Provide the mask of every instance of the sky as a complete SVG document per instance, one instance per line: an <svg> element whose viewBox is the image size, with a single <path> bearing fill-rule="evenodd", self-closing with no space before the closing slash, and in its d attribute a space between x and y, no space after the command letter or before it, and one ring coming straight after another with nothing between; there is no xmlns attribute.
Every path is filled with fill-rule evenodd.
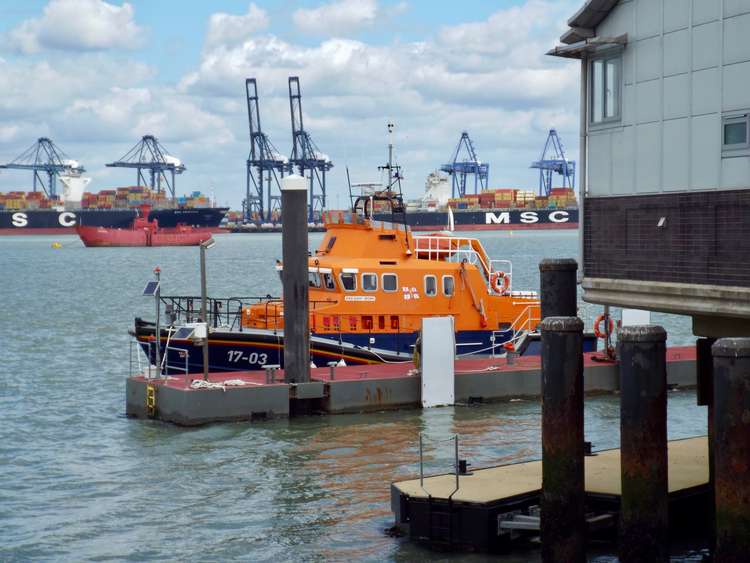
<svg viewBox="0 0 750 563"><path fill-rule="evenodd" d="M199 190L214 196L219 204L239 209L245 192L245 163L250 149L244 78L257 78L262 128L282 155L292 152L287 77L299 76L305 128L334 165L328 176L329 208L347 205L347 166L353 183L382 181L378 168L387 158L386 123L395 122L396 159L403 168L405 196L420 197L428 174L450 160L463 130L469 132L480 160L490 163L489 187L536 188L539 174L528 166L540 156L549 128L557 128L570 159L578 158L578 64L544 55L566 29L566 20L579 8L583 0L463 0L459 2L416 0L255 1L139 0L128 2L97 0L0 0L0 163L11 161L41 136L49 137L70 157L82 162L92 180L90 191L135 184L135 171L104 167L124 155L143 135L154 134L170 153L183 161L187 169L176 181L178 194ZM31 173L7 170L0 171L0 191L31 188Z"/></svg>

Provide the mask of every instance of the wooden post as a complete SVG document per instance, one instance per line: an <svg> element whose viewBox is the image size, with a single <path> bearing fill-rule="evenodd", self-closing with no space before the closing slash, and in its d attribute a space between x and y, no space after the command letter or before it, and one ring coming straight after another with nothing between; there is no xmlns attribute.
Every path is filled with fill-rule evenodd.
<svg viewBox="0 0 750 563"><path fill-rule="evenodd" d="M283 301L284 329L284 379L286 383L310 382L309 317L308 280L307 180L294 174L283 178L281 189L282 195Z"/></svg>

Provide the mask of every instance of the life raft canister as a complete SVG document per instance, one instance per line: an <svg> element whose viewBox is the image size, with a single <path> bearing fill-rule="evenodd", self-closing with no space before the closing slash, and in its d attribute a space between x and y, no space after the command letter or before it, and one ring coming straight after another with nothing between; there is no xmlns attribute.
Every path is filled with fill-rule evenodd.
<svg viewBox="0 0 750 563"><path fill-rule="evenodd" d="M496 271L491 274L490 279L490 284L493 290L499 294L504 295L508 292L510 285L510 277L501 271Z"/></svg>
<svg viewBox="0 0 750 563"><path fill-rule="evenodd" d="M606 334L609 333L610 335L614 333L614 323L612 318L604 315L599 315L596 319L594 323L594 333L596 337L602 339L606 338ZM603 323L605 322L605 319L608 319L608 331L606 332L605 332Z"/></svg>

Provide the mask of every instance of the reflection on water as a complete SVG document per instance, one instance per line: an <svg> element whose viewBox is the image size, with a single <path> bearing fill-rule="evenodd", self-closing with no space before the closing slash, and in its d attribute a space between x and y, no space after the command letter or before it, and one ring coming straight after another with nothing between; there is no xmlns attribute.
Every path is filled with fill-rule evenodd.
<svg viewBox="0 0 750 563"><path fill-rule="evenodd" d="M50 250L51 238L0 238L4 306L0 308L0 338L4 354L0 377L0 457L4 468L0 496L0 560L58 559L278 560L305 559L410 561L452 559L458 556L438 555L382 532L390 525L389 482L418 474L418 432L437 440L459 433L461 456L477 467L540 457L540 408L537 401L355 415L319 416L252 424L229 424L190 429L124 418L124 380L128 364L127 331L135 315L149 316L153 304L139 295L154 266L161 266L165 293L198 293L197 250L188 248L85 249L69 237L62 250ZM278 235L219 236L217 245L208 254L210 291L220 294L255 295L278 292L278 278L271 264L281 254ZM537 262L543 255L574 256L576 239L569 233L500 234L481 235L493 255L513 258L515 279L520 286L538 286ZM618 397L606 396L587 400L586 435L598 448L616 447L619 437ZM705 433L705 408L697 407L692 392L670 394L670 437ZM449 443L430 443L424 452L427 473L450 471L454 453ZM679 338L690 339L680 319L672 316L668 330ZM507 560L524 561L535 554L519 554Z"/></svg>

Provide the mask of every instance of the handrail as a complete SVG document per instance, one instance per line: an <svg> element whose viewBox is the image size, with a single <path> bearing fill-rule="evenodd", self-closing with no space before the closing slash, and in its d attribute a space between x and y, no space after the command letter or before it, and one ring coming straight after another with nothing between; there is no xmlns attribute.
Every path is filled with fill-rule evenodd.
<svg viewBox="0 0 750 563"><path fill-rule="evenodd" d="M532 308L538 306L540 302L535 302L527 305L522 310L518 315L511 323L510 328L516 332L522 329L523 325L517 328L516 329L516 325L520 322L525 314L527 318L525 322L526 326L526 330L532 330L531 323L535 320L539 321L541 319L531 316Z"/></svg>
<svg viewBox="0 0 750 563"><path fill-rule="evenodd" d="M478 239L473 238L438 235L414 235L415 253L427 253L427 260L439 260L443 258L447 261L455 257L458 261L481 265L486 282L488 293L492 292L491 282L492 274L496 271L495 264L505 264L508 268L502 269L503 273L509 277L509 283L508 292L512 291L512 261L504 259L492 259L487 256L485 251ZM475 248L475 244L479 246L481 252ZM420 244L426 242L427 246Z"/></svg>
<svg viewBox="0 0 750 563"><path fill-rule="evenodd" d="M459 489L459 470L458 447L458 434L454 434L448 438L440 440L434 439L429 439L433 442L445 442L454 441L454 463L455 485L454 489L447 498L451 500L453 496ZM430 499L432 496L424 487L424 474L423 451L424 447L423 443L425 437L421 431L419 434L419 458L420 480L420 488Z"/></svg>

